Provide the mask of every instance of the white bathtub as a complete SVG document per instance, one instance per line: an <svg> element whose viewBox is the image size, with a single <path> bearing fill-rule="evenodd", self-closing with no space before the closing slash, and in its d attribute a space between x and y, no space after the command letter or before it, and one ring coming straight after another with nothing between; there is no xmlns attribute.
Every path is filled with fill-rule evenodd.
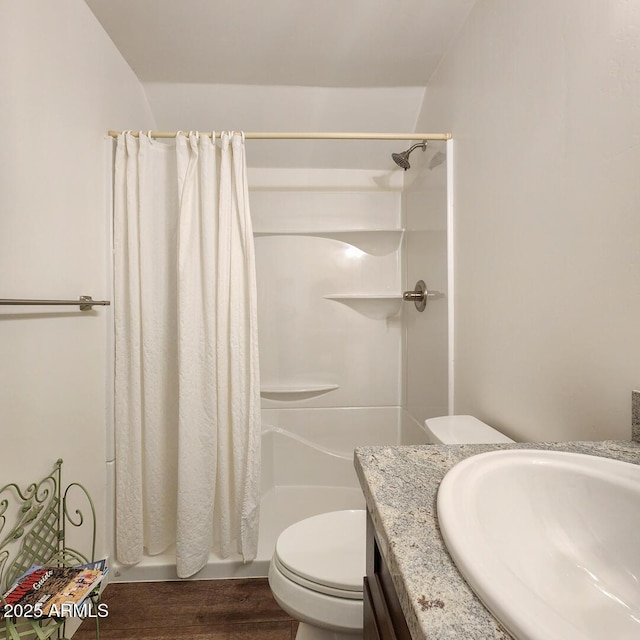
<svg viewBox="0 0 640 640"><path fill-rule="evenodd" d="M252 562L243 564L239 556L223 559L212 553L209 562L193 579L210 579L266 576L277 537L291 523L319 513L341 509L364 508L364 501L353 465L353 451L355 446L426 443L423 430L407 413L398 407L377 408L263 409L262 467L260 528L257 558ZM119 582L177 580L174 548L164 553L146 557L136 566L124 566L111 562L110 581Z"/></svg>

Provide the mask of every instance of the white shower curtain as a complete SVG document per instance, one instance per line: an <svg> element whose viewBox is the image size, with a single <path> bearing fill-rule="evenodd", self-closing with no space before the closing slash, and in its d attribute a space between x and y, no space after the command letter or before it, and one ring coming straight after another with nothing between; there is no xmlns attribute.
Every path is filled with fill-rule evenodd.
<svg viewBox="0 0 640 640"><path fill-rule="evenodd" d="M260 412L256 286L252 228L249 209L244 142L242 134L222 133L219 148L213 137L179 134L171 144L125 133L117 137L114 200L115 305L116 539L118 560L125 565L139 563L144 553L158 554L175 542L178 577L189 577L204 567L212 550L224 557L237 550L246 562L256 557L258 532L260 457Z"/></svg>

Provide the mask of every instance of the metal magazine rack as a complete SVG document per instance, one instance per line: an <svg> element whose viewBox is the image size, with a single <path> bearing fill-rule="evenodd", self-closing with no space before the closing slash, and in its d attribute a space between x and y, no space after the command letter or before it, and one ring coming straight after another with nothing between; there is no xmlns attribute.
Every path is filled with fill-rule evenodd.
<svg viewBox="0 0 640 640"><path fill-rule="evenodd" d="M95 561L96 517L93 502L87 490L78 483L70 483L63 488L61 480L62 458L55 462L53 471L42 479L23 488L14 483L7 484L0 489L0 598L33 565L71 566ZM0 618L0 638L7 640L27 640L65 637L65 618L20 618ZM89 556L69 545L83 540L88 540ZM99 625L96 617L96 638L99 638Z"/></svg>

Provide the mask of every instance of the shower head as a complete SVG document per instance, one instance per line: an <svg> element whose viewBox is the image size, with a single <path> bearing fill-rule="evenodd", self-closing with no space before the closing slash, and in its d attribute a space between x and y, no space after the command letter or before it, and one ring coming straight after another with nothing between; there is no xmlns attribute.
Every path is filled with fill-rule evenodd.
<svg viewBox="0 0 640 640"><path fill-rule="evenodd" d="M397 165L405 170L410 169L409 156L414 149L421 147L424 152L426 150L427 142L423 141L415 144L407 150L400 153L393 153L392 158Z"/></svg>

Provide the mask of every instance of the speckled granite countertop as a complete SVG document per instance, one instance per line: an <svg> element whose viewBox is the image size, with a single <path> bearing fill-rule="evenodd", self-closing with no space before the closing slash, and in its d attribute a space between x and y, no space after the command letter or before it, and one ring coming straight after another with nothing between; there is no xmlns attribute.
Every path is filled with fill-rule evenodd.
<svg viewBox="0 0 640 640"><path fill-rule="evenodd" d="M458 572L446 550L438 526L436 512L436 497L439 484L446 472L459 461L472 455L499 449L546 449L602 456L640 464L640 443L629 441L603 441L597 442L547 443L525 443L498 445L432 445L388 447L382 446L357 448L355 454L355 466L375 527L383 555L389 567L413 640L479 640L498 639L507 640L512 638L482 604Z"/></svg>

